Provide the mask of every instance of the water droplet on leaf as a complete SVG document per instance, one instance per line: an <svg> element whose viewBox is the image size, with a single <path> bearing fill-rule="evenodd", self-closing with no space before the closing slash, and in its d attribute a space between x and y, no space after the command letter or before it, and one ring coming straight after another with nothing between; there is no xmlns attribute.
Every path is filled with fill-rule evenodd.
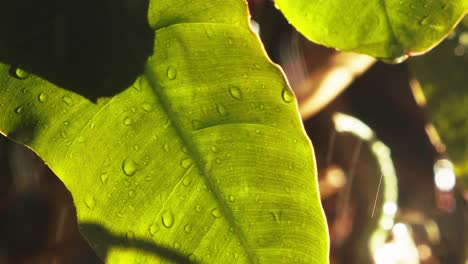
<svg viewBox="0 0 468 264"><path fill-rule="evenodd" d="M219 149L214 145L212 145L211 148L212 152L217 153L219 152Z"/></svg>
<svg viewBox="0 0 468 264"><path fill-rule="evenodd" d="M174 215L169 211L167 210L163 212L162 217L162 221L163 225L167 228L171 228L174 224Z"/></svg>
<svg viewBox="0 0 468 264"><path fill-rule="evenodd" d="M95 205L96 205L96 201L95 201L94 197L87 195L85 198L85 203L86 205L90 210L94 209Z"/></svg>
<svg viewBox="0 0 468 264"><path fill-rule="evenodd" d="M167 119L165 124L163 126L164 128L168 128L171 124L171 121L168 119Z"/></svg>
<svg viewBox="0 0 468 264"><path fill-rule="evenodd" d="M231 86L230 88L229 86L229 92L232 97L237 100L242 100L242 93L240 89L241 88L239 88L235 86Z"/></svg>
<svg viewBox="0 0 468 264"><path fill-rule="evenodd" d="M170 151L170 147L168 143L165 143L163 146L163 147L165 151L165 152L169 152Z"/></svg>
<svg viewBox="0 0 468 264"><path fill-rule="evenodd" d="M149 226L148 230L151 236L153 236L159 231L160 227L158 225L154 224L153 224Z"/></svg>
<svg viewBox="0 0 468 264"><path fill-rule="evenodd" d="M217 106L217 110L220 115L223 116L227 115L227 113L226 109L223 105L219 104Z"/></svg>
<svg viewBox="0 0 468 264"><path fill-rule="evenodd" d="M101 173L100 179L102 183L102 184L106 184L108 179L108 175L107 173L103 173L102 175Z"/></svg>
<svg viewBox="0 0 468 264"><path fill-rule="evenodd" d="M212 216L216 218L220 218L221 216L221 211L220 213L219 209L216 208L211 211Z"/></svg>
<svg viewBox="0 0 468 264"><path fill-rule="evenodd" d="M166 75L169 80L173 80L176 79L177 75L177 70L172 66L170 66L167 68Z"/></svg>
<svg viewBox="0 0 468 264"><path fill-rule="evenodd" d="M293 101L294 97L292 93L289 88L284 88L282 92L282 97L284 102L289 103Z"/></svg>
<svg viewBox="0 0 468 264"><path fill-rule="evenodd" d="M19 107L15 108L14 112L18 114L22 113L23 111L23 106L17 106Z"/></svg>
<svg viewBox="0 0 468 264"><path fill-rule="evenodd" d="M153 107L150 103L145 103L142 105L142 109L146 112L148 112L152 111Z"/></svg>
<svg viewBox="0 0 468 264"><path fill-rule="evenodd" d="M41 92L42 93L39 93L38 97L38 101L42 103L46 101L47 101L47 95Z"/></svg>
<svg viewBox="0 0 468 264"><path fill-rule="evenodd" d="M187 187L188 186L191 184L192 180L192 178L188 176L186 176L183 180L182 184Z"/></svg>
<svg viewBox="0 0 468 264"><path fill-rule="evenodd" d="M133 122L133 121L130 117L126 117L123 122L124 125L126 126L130 126Z"/></svg>
<svg viewBox="0 0 468 264"><path fill-rule="evenodd" d="M26 71L20 68L16 67L11 67L9 72L12 77L22 80L26 79L29 75L30 74Z"/></svg>
<svg viewBox="0 0 468 264"><path fill-rule="evenodd" d="M190 233L192 230L190 225L188 224L184 227L184 231L187 233Z"/></svg>
<svg viewBox="0 0 468 264"><path fill-rule="evenodd" d="M192 160L189 158L185 158L187 159L182 160L180 164L181 164L181 165L184 169L188 169L192 163Z"/></svg>
<svg viewBox="0 0 468 264"><path fill-rule="evenodd" d="M122 166L123 171L125 175L129 176L133 176L137 171L138 170L138 166L134 161L130 159L127 159L123 161Z"/></svg>

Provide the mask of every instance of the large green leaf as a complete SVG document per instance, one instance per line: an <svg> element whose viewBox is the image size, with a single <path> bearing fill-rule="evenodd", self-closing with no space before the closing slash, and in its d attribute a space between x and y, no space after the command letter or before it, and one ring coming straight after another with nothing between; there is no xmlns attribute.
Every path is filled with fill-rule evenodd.
<svg viewBox="0 0 468 264"><path fill-rule="evenodd" d="M37 152L60 178L73 195L82 232L101 257L112 263L182 261L187 260L208 263L326 263L328 256L326 227L318 195L312 147L302 128L295 100L280 70L268 60L257 38L249 29L246 3L240 0L194 1L154 1L148 7L148 22L155 33L154 52L147 61L143 72L130 87L111 97L100 97L96 103L83 96L89 87L72 88L58 85L4 64L0 64L0 131L15 140L25 144ZM119 72L109 77L118 79ZM81 94L72 91L86 91Z"/></svg>
<svg viewBox="0 0 468 264"><path fill-rule="evenodd" d="M466 18L465 23L461 23L456 29L449 39L444 40L441 45L425 56L412 60L411 65L415 76L419 81L423 90L427 103L427 108L431 118L455 166L456 172L459 176L464 177L466 182L466 186L468 186L468 126L467 117L468 91L468 21Z"/></svg>
<svg viewBox="0 0 468 264"><path fill-rule="evenodd" d="M332 1L318 0L275 0L276 5L293 25L306 37L315 42L342 50L363 53L386 60L397 62L404 60L407 56L422 53L434 46L450 31L468 10L468 0L405 0L373 0L369 1L355 0L336 0Z"/></svg>

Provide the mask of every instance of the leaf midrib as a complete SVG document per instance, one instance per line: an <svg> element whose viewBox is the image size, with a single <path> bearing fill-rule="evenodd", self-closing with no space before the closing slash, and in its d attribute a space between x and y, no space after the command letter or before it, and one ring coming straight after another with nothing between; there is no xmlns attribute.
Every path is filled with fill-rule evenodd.
<svg viewBox="0 0 468 264"><path fill-rule="evenodd" d="M389 13L387 5L387 0L381 0L381 3L383 7L385 15L386 20L390 30L391 36L395 41L395 45L396 44L402 48L404 52L406 52L402 42L401 41L397 36L399 36L395 33L395 29L393 28L393 24L391 19Z"/></svg>
<svg viewBox="0 0 468 264"><path fill-rule="evenodd" d="M250 263L254 263L254 255L248 245L245 235L235 221L232 212L222 198L218 189L208 175L208 173L204 168L199 152L192 146L191 141L182 128L170 107L167 98L164 93L160 92L162 90L153 76L148 70L149 65L146 63L144 74L143 74L147 79L149 84L156 96L161 108L166 114L172 124L177 135L181 140L182 144L187 148L187 155L191 157L194 161L195 165L198 169L199 173L202 177L220 207L222 213L229 224L233 229L235 234L237 234L240 244L246 253ZM198 24L219 24L213 23L195 23ZM175 25L171 25L163 28L171 27ZM194 24L193 22L188 24Z"/></svg>

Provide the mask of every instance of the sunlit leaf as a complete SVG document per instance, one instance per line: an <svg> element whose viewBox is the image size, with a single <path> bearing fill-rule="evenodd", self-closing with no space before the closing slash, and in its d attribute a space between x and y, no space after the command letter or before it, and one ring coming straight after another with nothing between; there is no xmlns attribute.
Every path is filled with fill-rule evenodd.
<svg viewBox="0 0 468 264"><path fill-rule="evenodd" d="M160 260L180 262L187 260L206 263L326 263L328 256L326 227L317 191L314 160L310 143L303 130L295 100L280 70L268 60L257 38L249 29L247 9L244 1L150 1L148 16L149 25L155 33L153 53L132 85L117 94L92 100L96 92L87 86L68 87L64 78L59 86L47 73L32 74L6 64L0 64L0 132L28 146L38 153L60 178L73 195L82 232L100 256L110 263L156 262ZM108 75L105 80L110 82L127 72L123 71ZM82 84L79 75L88 69L78 69L76 83ZM44 69L57 62L44 60ZM100 85L90 82L94 89ZM101 71L108 74L108 68ZM126 56L118 53L113 56Z"/></svg>
<svg viewBox="0 0 468 264"><path fill-rule="evenodd" d="M456 24L468 10L468 0L437 0L433 1L423 0L374 0L370 1L352 0L337 0L333 1L317 0L299 0L295 1L283 0L276 0L275 4L292 24L304 35L312 41L341 50L363 53L389 61L398 62L403 60L409 55L413 55L425 52L438 43Z"/></svg>

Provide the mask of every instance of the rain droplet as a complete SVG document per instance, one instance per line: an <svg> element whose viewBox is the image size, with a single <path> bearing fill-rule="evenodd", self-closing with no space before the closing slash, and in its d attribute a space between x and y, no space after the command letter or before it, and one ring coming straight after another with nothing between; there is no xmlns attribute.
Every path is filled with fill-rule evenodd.
<svg viewBox="0 0 468 264"><path fill-rule="evenodd" d="M91 210L94 209L95 205L96 205L96 201L95 201L94 197L88 195L88 196L85 197L85 203L87 207Z"/></svg>
<svg viewBox="0 0 468 264"><path fill-rule="evenodd" d="M188 153L188 151L187 147L183 146L181 149L183 153Z"/></svg>
<svg viewBox="0 0 468 264"><path fill-rule="evenodd" d="M235 197L233 195L229 195L229 200L230 202L234 202L235 201Z"/></svg>
<svg viewBox="0 0 468 264"><path fill-rule="evenodd" d="M37 96L39 102L43 103L47 101L47 95L41 92L40 94L39 92L38 98Z"/></svg>
<svg viewBox="0 0 468 264"><path fill-rule="evenodd" d="M176 242L173 244L173 246L175 249L179 249L180 247L180 243Z"/></svg>
<svg viewBox="0 0 468 264"><path fill-rule="evenodd" d="M165 124L163 126L164 128L168 128L171 124L171 121L168 119L167 119Z"/></svg>
<svg viewBox="0 0 468 264"><path fill-rule="evenodd" d="M223 116L227 115L227 113L226 109L223 105L219 104L215 107L217 107L217 110L220 115Z"/></svg>
<svg viewBox="0 0 468 264"><path fill-rule="evenodd" d="M102 183L102 184L106 184L108 179L108 175L107 173L103 173L102 175L101 173L100 179Z"/></svg>
<svg viewBox="0 0 468 264"><path fill-rule="evenodd" d="M131 190L128 192L128 197L131 198L133 198L135 195L136 194L135 191Z"/></svg>
<svg viewBox="0 0 468 264"><path fill-rule="evenodd" d="M130 126L133 122L133 121L130 117L126 117L123 122L124 125L126 126Z"/></svg>
<svg viewBox="0 0 468 264"><path fill-rule="evenodd" d="M174 224L174 215L169 211L167 210L163 212L162 217L162 221L163 225L167 228L171 228Z"/></svg>
<svg viewBox="0 0 468 264"><path fill-rule="evenodd" d="M186 233L190 233L192 230L190 225L188 223L186 226L185 224L184 230Z"/></svg>
<svg viewBox="0 0 468 264"><path fill-rule="evenodd" d="M133 86L133 87L136 91L141 92L142 88L140 85L140 83L135 83Z"/></svg>
<svg viewBox="0 0 468 264"><path fill-rule="evenodd" d="M188 186L191 184L192 180L192 178L188 176L186 176L183 180L182 184L187 187Z"/></svg>
<svg viewBox="0 0 468 264"><path fill-rule="evenodd" d="M63 102L67 104L67 105L71 105L73 102L70 96L68 96L64 95L66 96L62 97Z"/></svg>
<svg viewBox="0 0 468 264"><path fill-rule="evenodd" d="M149 112L152 111L153 107L150 103L145 103L141 106L142 108L145 112Z"/></svg>
<svg viewBox="0 0 468 264"><path fill-rule="evenodd" d="M156 224L151 224L148 229L149 232L151 236L153 236L159 231L160 227Z"/></svg>
<svg viewBox="0 0 468 264"><path fill-rule="evenodd" d="M90 124L90 128L93 129L95 128L95 124L93 120Z"/></svg>
<svg viewBox="0 0 468 264"><path fill-rule="evenodd" d="M276 223L280 223L281 219L281 212L270 212L271 216L272 214L273 219Z"/></svg>
<svg viewBox="0 0 468 264"><path fill-rule="evenodd" d="M170 147L168 143L165 143L163 146L163 147L165 151L165 152L169 152L170 151Z"/></svg>
<svg viewBox="0 0 468 264"><path fill-rule="evenodd" d="M230 86L229 88L229 92L234 99L238 100L242 100L242 93L240 89L238 87L234 86Z"/></svg>
<svg viewBox="0 0 468 264"><path fill-rule="evenodd" d="M9 72L12 77L22 80L26 79L29 75L30 74L26 71L20 68L16 67L12 67Z"/></svg>
<svg viewBox="0 0 468 264"><path fill-rule="evenodd" d="M218 164L222 163L221 162L221 159L218 158L214 161Z"/></svg>
<svg viewBox="0 0 468 264"><path fill-rule="evenodd" d="M180 164L181 164L181 165L184 169L188 169L191 165L192 164L192 160L189 158L185 158L187 159L182 160Z"/></svg>
<svg viewBox="0 0 468 264"><path fill-rule="evenodd" d="M23 106L17 106L19 107L15 108L14 112L18 114L22 113L23 111Z"/></svg>
<svg viewBox="0 0 468 264"><path fill-rule="evenodd" d="M201 208L202 209L200 205L196 205L195 209L196 209L197 212L201 212Z"/></svg>
<svg viewBox="0 0 468 264"><path fill-rule="evenodd" d="M123 161L122 166L123 171L125 175L129 176L133 176L137 171L138 170L138 166L134 161L130 159L127 159Z"/></svg>
<svg viewBox="0 0 468 264"><path fill-rule="evenodd" d="M212 145L211 148L212 152L217 153L219 152L219 150L216 146Z"/></svg>
<svg viewBox="0 0 468 264"><path fill-rule="evenodd" d="M216 208L211 211L212 216L216 218L220 218L221 216L221 211L220 213L219 209Z"/></svg>
<svg viewBox="0 0 468 264"><path fill-rule="evenodd" d="M170 66L167 68L166 75L169 80L173 80L176 79L177 75L177 70L172 66Z"/></svg>
<svg viewBox="0 0 468 264"><path fill-rule="evenodd" d="M292 93L289 88L284 88L282 92L282 97L284 101L284 102L289 103L293 101L294 97Z"/></svg>
<svg viewBox="0 0 468 264"><path fill-rule="evenodd" d="M428 17L425 17L419 21L419 24L422 26L426 25L428 22Z"/></svg>
<svg viewBox="0 0 468 264"><path fill-rule="evenodd" d="M64 121L63 123L66 127L67 125L68 127L69 123L68 121Z"/></svg>
<svg viewBox="0 0 468 264"><path fill-rule="evenodd" d="M62 130L60 134L61 137L63 138L67 138L68 137L68 133L64 130Z"/></svg>

